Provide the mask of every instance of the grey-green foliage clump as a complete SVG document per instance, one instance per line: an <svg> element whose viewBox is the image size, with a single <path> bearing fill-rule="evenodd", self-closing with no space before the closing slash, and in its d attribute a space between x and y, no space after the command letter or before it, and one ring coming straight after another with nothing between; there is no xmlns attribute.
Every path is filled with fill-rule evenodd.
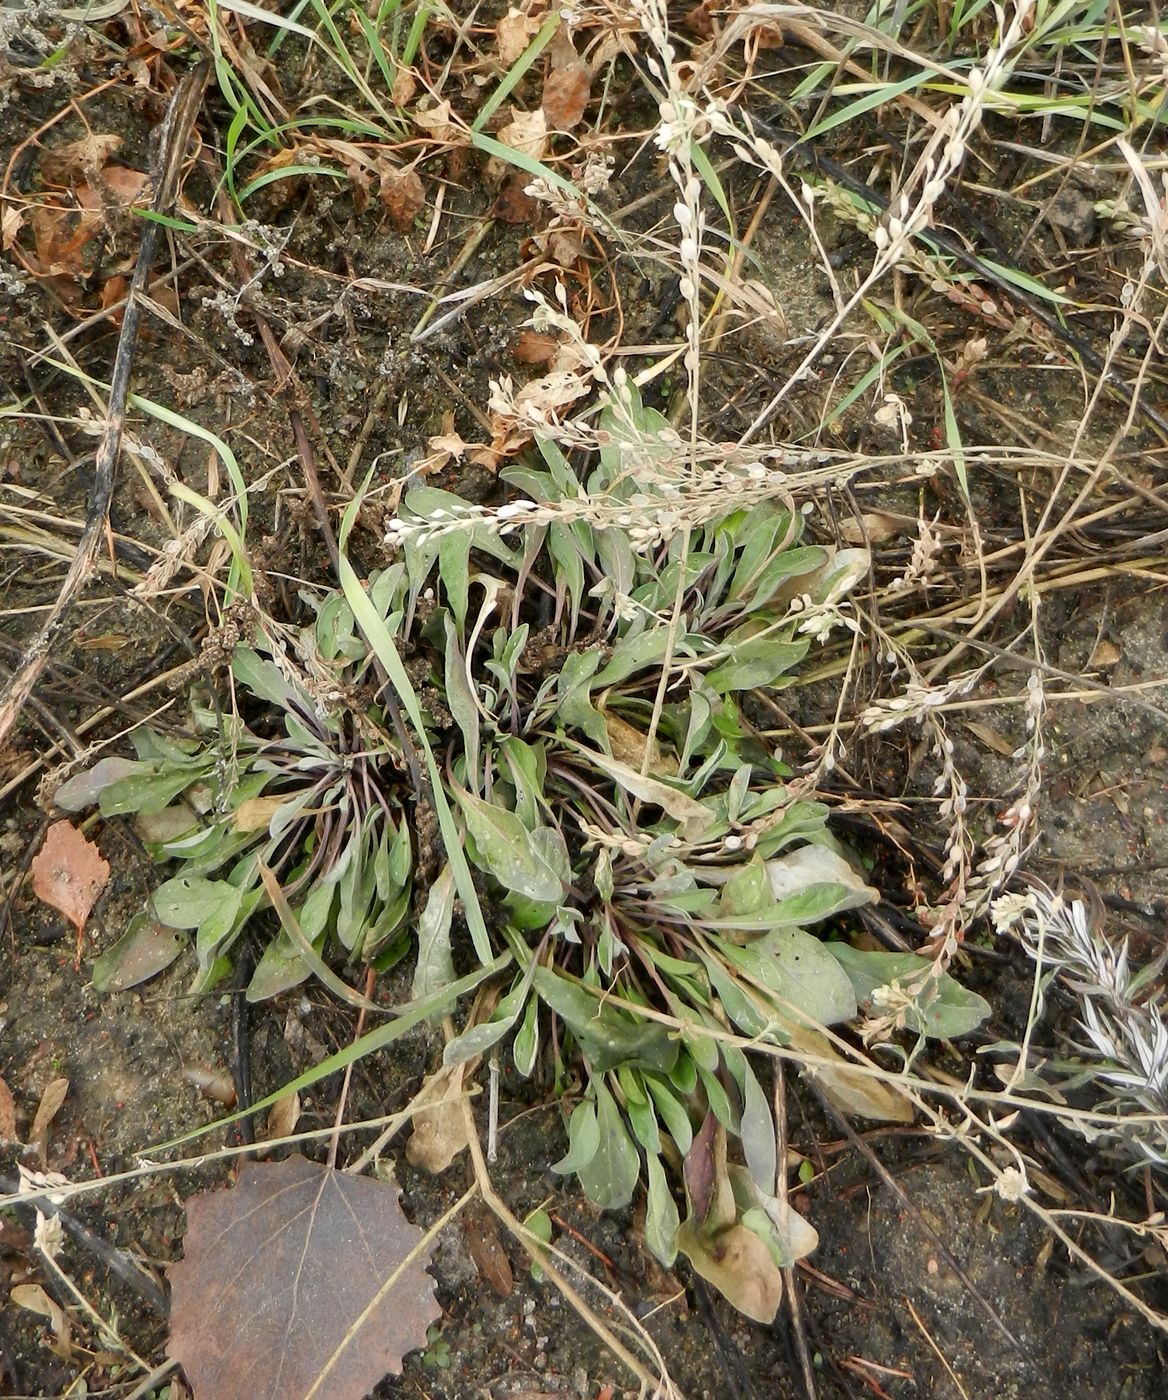
<svg viewBox="0 0 1168 1400"><path fill-rule="evenodd" d="M897 1116L896 1096L852 1080L817 1027L847 1022L880 985L906 975L807 930L876 897L827 829L827 808L799 793L787 766L751 721L750 692L788 686L812 643L849 621L845 598L867 560L802 541L802 516L779 502L726 489L698 513L669 477L670 425L631 395L601 417L600 447L583 481L551 440L541 442L542 461L504 471L523 501L487 513L426 485L407 492L396 529L399 555L365 587L342 561L342 590L313 595L314 620L298 631L265 626L231 660L233 711L222 716L195 707L196 735L182 741L140 732L137 761L110 760L65 787L58 797L136 818L152 853L177 869L154 895L151 928L193 930L199 991L221 979L247 922L270 904L264 877L281 885L280 923L256 969L248 995L265 998L340 960L388 965L417 937L416 996L428 997L453 979L460 899L479 959L508 958L512 971L488 1020L467 1026L444 1052L453 1065L508 1041L519 1073L531 1075L541 1055L562 1088L585 1066L559 1171L573 1172L598 1205L623 1207L646 1182L650 1247L669 1263L680 1249L750 1316L774 1316L780 1270L813 1245L815 1232L778 1208L771 1094L742 1047L745 1039L815 1055L821 1084L855 1107ZM943 977L930 987L919 1031L953 1036L975 1025L984 1005ZM435 813L447 839L435 865L414 848L410 830ZM683 1163L688 1217L682 1221L668 1183Z"/></svg>

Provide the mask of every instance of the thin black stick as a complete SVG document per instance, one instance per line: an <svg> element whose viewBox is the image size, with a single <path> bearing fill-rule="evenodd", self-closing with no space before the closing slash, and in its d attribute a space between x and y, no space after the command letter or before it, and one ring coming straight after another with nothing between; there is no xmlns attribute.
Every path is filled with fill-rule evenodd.
<svg viewBox="0 0 1168 1400"><path fill-rule="evenodd" d="M137 1263L130 1255L95 1233L69 1212L56 1205L49 1198L41 1198L25 1207L18 1203L14 1208L18 1211L36 1211L47 1216L56 1216L67 1233L81 1246L103 1263L106 1268L136 1293L149 1308L162 1319L168 1318L169 1306L165 1291ZM20 1189L19 1180L0 1175L0 1194L17 1195Z"/></svg>
<svg viewBox="0 0 1168 1400"><path fill-rule="evenodd" d="M108 528L108 517L123 432L132 365L141 315L141 301L150 280L159 237L159 223L149 218L144 226L135 269L127 299L112 372L110 394L102 438L95 454L93 487L82 533L61 590L43 625L31 642L0 698L0 745L8 737L38 680L76 600L94 571L100 544ZM210 67L202 63L183 78L177 86L160 133L157 162L153 178L152 212L164 213L174 201L189 135Z"/></svg>

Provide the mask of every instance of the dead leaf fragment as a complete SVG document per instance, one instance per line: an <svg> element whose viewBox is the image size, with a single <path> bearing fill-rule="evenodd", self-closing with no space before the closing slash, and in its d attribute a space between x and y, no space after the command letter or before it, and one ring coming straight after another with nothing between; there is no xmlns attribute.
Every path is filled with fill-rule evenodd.
<svg viewBox="0 0 1168 1400"><path fill-rule="evenodd" d="M313 1395L334 1400L361 1400L387 1373L399 1374L405 1352L425 1345L427 1328L440 1317L432 1278L425 1272L426 1252L408 1264L404 1262L424 1237L402 1214L395 1188L371 1179L329 1170L295 1155L279 1163L245 1163L234 1187L194 1197L187 1205L188 1225L184 1259L167 1270L172 1292L169 1355L182 1365L198 1400L276 1400Z"/></svg>
<svg viewBox="0 0 1168 1400"><path fill-rule="evenodd" d="M65 185L70 185L77 181L84 180L94 172L102 168L123 142L119 135L92 133L83 138L46 151L42 154L40 165L42 176L47 182Z"/></svg>
<svg viewBox="0 0 1168 1400"><path fill-rule="evenodd" d="M0 249L8 251L15 245L19 232L25 221L23 211L14 204L6 203L0 213Z"/></svg>
<svg viewBox="0 0 1168 1400"><path fill-rule="evenodd" d="M501 1298L506 1298L511 1295L514 1285L513 1272L493 1217L480 1209L467 1219L464 1226L464 1235L469 1252L481 1276Z"/></svg>
<svg viewBox="0 0 1168 1400"><path fill-rule="evenodd" d="M1094 647L1088 665L1094 668L1108 669L1116 665L1122 658L1123 654L1122 649L1107 637L1102 637Z"/></svg>
<svg viewBox="0 0 1168 1400"><path fill-rule="evenodd" d="M63 913L81 934L95 902L110 878L110 867L94 844L69 822L63 820L50 825L45 841L30 867L33 891L41 901Z"/></svg>
<svg viewBox="0 0 1168 1400"><path fill-rule="evenodd" d="M434 140L445 143L458 143L461 129L452 121L450 101L443 99L425 110L419 110L414 113L415 124L427 131Z"/></svg>
<svg viewBox="0 0 1168 1400"><path fill-rule="evenodd" d="M695 1271L715 1287L743 1314L755 1321L766 1324L773 1322L783 1297L782 1274L766 1243L745 1225L734 1224L707 1238L695 1229L690 1221L684 1221L679 1228L677 1246L688 1258Z"/></svg>
<svg viewBox="0 0 1168 1400"><path fill-rule="evenodd" d="M260 1137L261 1141L268 1142L291 1136L297 1125L301 1111L299 1094L294 1091L281 1096L269 1111L263 1132Z"/></svg>
<svg viewBox="0 0 1168 1400"><path fill-rule="evenodd" d="M978 721L969 720L964 722L964 727L989 749L1003 757L1011 758L1018 745L1002 734L991 725Z"/></svg>
<svg viewBox="0 0 1168 1400"><path fill-rule="evenodd" d="M49 1133L52 1123L64 1102L70 1086L69 1079L61 1077L50 1081L43 1092L35 1114L29 1136L29 1144L35 1151L43 1170L47 1164L47 1150Z"/></svg>
<svg viewBox="0 0 1168 1400"><path fill-rule="evenodd" d="M545 81L542 98L542 109L546 117L548 126L554 130L569 131L575 128L582 120L590 98L590 75L588 65L578 59L564 67L551 71Z"/></svg>
<svg viewBox="0 0 1168 1400"><path fill-rule="evenodd" d="M555 337L530 330L522 330L515 337L510 346L511 355L519 362L533 365L550 363L558 353L560 346L559 340Z"/></svg>
<svg viewBox="0 0 1168 1400"><path fill-rule="evenodd" d="M287 802L286 796L279 794L244 799L232 814L232 825L236 832L243 833L267 829L275 812Z"/></svg>
<svg viewBox="0 0 1168 1400"><path fill-rule="evenodd" d="M407 1159L411 1165L436 1175L446 1170L468 1143L466 1120L462 1105L462 1081L468 1065L462 1064L443 1068L427 1078L413 1101L413 1130L406 1149Z"/></svg>
<svg viewBox="0 0 1168 1400"><path fill-rule="evenodd" d="M395 228L399 233L407 233L412 227L415 220L425 207L425 193L423 183L415 170L402 171L391 167L382 171L380 182L380 197Z"/></svg>
<svg viewBox="0 0 1168 1400"><path fill-rule="evenodd" d="M51 1348L56 1354L67 1358L71 1352L71 1327L67 1314L47 1293L40 1284L19 1284L11 1288L9 1296L13 1303L48 1320L55 1339L55 1345Z"/></svg>
<svg viewBox="0 0 1168 1400"><path fill-rule="evenodd" d="M0 1076L0 1143L18 1141L15 1112L15 1103L10 1088L4 1079Z"/></svg>
<svg viewBox="0 0 1168 1400"><path fill-rule="evenodd" d="M542 21L512 6L496 26L499 60L503 65L508 67L521 57L531 40L539 30Z"/></svg>
<svg viewBox="0 0 1168 1400"><path fill-rule="evenodd" d="M395 74L390 93L391 102L398 108L406 106L413 98L417 91L418 84L417 79L412 70L399 66Z"/></svg>
<svg viewBox="0 0 1168 1400"><path fill-rule="evenodd" d="M511 121L498 130L497 140L537 161L542 159L548 145L548 122L542 107L532 112L513 111Z"/></svg>

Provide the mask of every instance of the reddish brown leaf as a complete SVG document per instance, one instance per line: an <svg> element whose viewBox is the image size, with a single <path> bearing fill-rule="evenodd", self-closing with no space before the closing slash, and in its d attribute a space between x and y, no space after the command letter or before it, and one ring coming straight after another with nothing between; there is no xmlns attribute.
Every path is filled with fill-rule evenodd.
<svg viewBox="0 0 1168 1400"><path fill-rule="evenodd" d="M511 344L511 353L516 360L525 364L547 364L554 360L560 348L560 343L557 338L530 330L522 330L516 335Z"/></svg>
<svg viewBox="0 0 1168 1400"><path fill-rule="evenodd" d="M69 822L62 820L50 826L45 842L31 864L32 888L38 898L65 915L73 924L80 934L95 902L109 880L110 868L95 845Z"/></svg>
<svg viewBox="0 0 1168 1400"><path fill-rule="evenodd" d="M526 193L526 187L531 178L525 173L512 173L504 180L490 213L492 217L511 224L534 224L540 212L539 202Z"/></svg>
<svg viewBox="0 0 1168 1400"><path fill-rule="evenodd" d="M493 1219L481 1210L466 1220L464 1227L464 1236L471 1256L481 1276L501 1298L507 1298L512 1294L514 1283L512 1269Z"/></svg>
<svg viewBox="0 0 1168 1400"><path fill-rule="evenodd" d="M578 59L549 73L545 82L542 97L542 108L550 128L562 131L573 130L583 118L590 96L590 72L587 64Z"/></svg>
<svg viewBox="0 0 1168 1400"><path fill-rule="evenodd" d="M234 1188L201 1195L189 1201L184 1260L168 1269L172 1295L169 1355L182 1364L197 1400L304 1400L310 1393L322 1400L360 1400L388 1373L399 1374L404 1352L425 1345L427 1328L441 1315L422 1256L394 1275L423 1234L403 1217L395 1189L370 1179L323 1168L297 1155L279 1163L245 1164Z"/></svg>
<svg viewBox="0 0 1168 1400"><path fill-rule="evenodd" d="M402 171L391 167L382 171L380 182L380 197L395 228L402 233L408 232L425 205L424 185L415 170Z"/></svg>

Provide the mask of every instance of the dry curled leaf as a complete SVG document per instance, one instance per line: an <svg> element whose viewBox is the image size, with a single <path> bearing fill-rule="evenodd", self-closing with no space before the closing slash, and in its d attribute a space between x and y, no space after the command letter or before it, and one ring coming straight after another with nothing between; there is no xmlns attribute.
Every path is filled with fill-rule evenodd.
<svg viewBox="0 0 1168 1400"><path fill-rule="evenodd" d="M46 182L69 185L75 181L82 180L103 167L123 142L119 135L91 133L85 137L46 151L42 154L40 164L42 176Z"/></svg>
<svg viewBox="0 0 1168 1400"><path fill-rule="evenodd" d="M411 1165L435 1175L445 1171L468 1143L468 1131L462 1101L463 1096L462 1083L467 1066L445 1066L426 1079L411 1105L413 1112L413 1130L406 1149L406 1156Z"/></svg>
<svg viewBox="0 0 1168 1400"><path fill-rule="evenodd" d="M512 111L512 120L498 130L497 139L502 143L537 161L542 159L548 144L548 121L542 108L531 112Z"/></svg>
<svg viewBox="0 0 1168 1400"><path fill-rule="evenodd" d="M415 170L399 170L390 166L382 170L380 181L380 197L395 228L402 233L408 232L425 206L425 193L423 183Z"/></svg>
<svg viewBox="0 0 1168 1400"><path fill-rule="evenodd" d="M540 364L548 364L555 359L561 345L557 338L530 330L522 330L514 338L510 347L511 355L520 363L533 365Z"/></svg>
<svg viewBox="0 0 1168 1400"><path fill-rule="evenodd" d="M549 73L545 82L542 97L542 109L546 117L548 126L555 130L569 131L575 128L582 120L590 98L590 72L587 64L579 59Z"/></svg>
<svg viewBox="0 0 1168 1400"><path fill-rule="evenodd" d="M42 1094L29 1134L29 1144L35 1151L42 1168L47 1165L47 1153L49 1133L52 1123L67 1097L70 1084L68 1078L55 1078L47 1084Z"/></svg>
<svg viewBox="0 0 1168 1400"><path fill-rule="evenodd" d="M496 26L499 60L507 68L520 58L540 28L541 20L512 6Z"/></svg>
<svg viewBox="0 0 1168 1400"><path fill-rule="evenodd" d="M169 1355L181 1364L198 1400L361 1400L387 1373L399 1374L405 1352L425 1345L427 1329L440 1316L424 1251L409 1260L423 1233L404 1219L394 1187L322 1167L293 1155L280 1163L245 1163L236 1186L189 1200L185 1258L168 1270L172 1298Z"/></svg>
<svg viewBox="0 0 1168 1400"><path fill-rule="evenodd" d="M94 904L109 880L110 868L95 845L67 820L51 824L43 845L31 864L32 889L41 901L63 913L81 934Z"/></svg>
<svg viewBox="0 0 1168 1400"><path fill-rule="evenodd" d="M0 1144L18 1141L14 1099L6 1081L0 1076Z"/></svg>
<svg viewBox="0 0 1168 1400"><path fill-rule="evenodd" d="M511 1295L514 1285L513 1272L493 1217L481 1208L469 1215L464 1224L464 1237L470 1254L481 1276L501 1298L506 1298Z"/></svg>
<svg viewBox="0 0 1168 1400"><path fill-rule="evenodd" d="M413 119L416 125L429 133L432 139L445 143L457 143L460 137L460 128L452 121L450 101L443 99L427 109L415 111Z"/></svg>

